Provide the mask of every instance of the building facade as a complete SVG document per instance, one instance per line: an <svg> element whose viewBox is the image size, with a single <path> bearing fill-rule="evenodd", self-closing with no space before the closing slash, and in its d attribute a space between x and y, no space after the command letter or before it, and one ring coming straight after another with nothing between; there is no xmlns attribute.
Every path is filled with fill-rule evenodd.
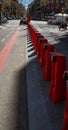
<svg viewBox="0 0 68 130"><path fill-rule="evenodd" d="M2 0L2 6L3 8L2 12L6 17L10 17L14 19L16 19L24 15L25 9L23 5L19 4L18 0Z"/></svg>
<svg viewBox="0 0 68 130"><path fill-rule="evenodd" d="M68 12L68 3L67 5L68 1L68 0L34 0L32 4L31 3L29 7L30 13L34 18L34 16L38 18L39 16L39 18L42 17L40 18L44 17L44 18L48 15L53 15L57 13L61 13L63 9L65 13L67 9Z"/></svg>

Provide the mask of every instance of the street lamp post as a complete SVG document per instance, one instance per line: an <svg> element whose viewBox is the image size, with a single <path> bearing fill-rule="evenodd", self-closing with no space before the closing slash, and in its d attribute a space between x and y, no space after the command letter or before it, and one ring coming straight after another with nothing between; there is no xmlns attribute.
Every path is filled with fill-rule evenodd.
<svg viewBox="0 0 68 130"><path fill-rule="evenodd" d="M1 24L1 14L2 6L2 2L0 0L0 26Z"/></svg>
<svg viewBox="0 0 68 130"><path fill-rule="evenodd" d="M62 21L63 23L63 18L64 10L63 7L61 11L62 15Z"/></svg>

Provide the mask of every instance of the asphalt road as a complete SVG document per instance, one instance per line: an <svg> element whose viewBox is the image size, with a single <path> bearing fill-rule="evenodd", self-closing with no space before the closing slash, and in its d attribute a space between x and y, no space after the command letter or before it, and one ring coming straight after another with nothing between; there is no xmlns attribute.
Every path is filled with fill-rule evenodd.
<svg viewBox="0 0 68 130"><path fill-rule="evenodd" d="M8 40L19 26L19 20L9 20L8 23L2 25L2 29L0 31L0 50L3 48Z"/></svg>
<svg viewBox="0 0 68 130"><path fill-rule="evenodd" d="M58 44L59 43L59 39L65 37L63 36L68 35L68 29L66 30L61 29L60 32L58 26L56 25L48 25L47 22L43 22L39 21L41 22L35 21L31 21L31 25L32 23L34 27L35 26L41 33L45 38L47 38L50 44Z"/></svg>
<svg viewBox="0 0 68 130"><path fill-rule="evenodd" d="M21 26L19 26L19 22L18 20L16 21L10 20L12 21L8 21L10 22L2 26L2 29L0 31L0 130L27 130L28 128L28 117L27 102L26 77L26 50L27 32L27 27L23 25Z"/></svg>

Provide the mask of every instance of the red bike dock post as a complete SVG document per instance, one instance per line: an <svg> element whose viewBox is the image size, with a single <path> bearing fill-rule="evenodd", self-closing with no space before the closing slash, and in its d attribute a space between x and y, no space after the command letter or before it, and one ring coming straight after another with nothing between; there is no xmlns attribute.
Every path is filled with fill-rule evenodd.
<svg viewBox="0 0 68 130"><path fill-rule="evenodd" d="M64 113L64 117L62 130L68 130L68 71L64 71L64 79L66 82L66 100Z"/></svg>
<svg viewBox="0 0 68 130"><path fill-rule="evenodd" d="M39 35L38 37L37 35L37 39L36 48L37 58L39 58L39 52L40 54L39 46L42 38L43 39L44 38L43 35Z"/></svg>
<svg viewBox="0 0 68 130"><path fill-rule="evenodd" d="M43 67L44 65L44 45L47 44L48 44L48 40L44 38L42 39L40 39L39 50L39 63L40 67Z"/></svg>
<svg viewBox="0 0 68 130"><path fill-rule="evenodd" d="M51 75L50 88L50 96L51 100L55 103L64 99L65 99L66 93L66 86L65 88L66 84L66 83L64 79L63 78L64 71L66 70L66 56L63 54L56 52L51 55L52 67Z"/></svg>
<svg viewBox="0 0 68 130"><path fill-rule="evenodd" d="M30 16L28 16L27 21L29 24L30 20Z"/></svg>
<svg viewBox="0 0 68 130"><path fill-rule="evenodd" d="M51 78L51 61L50 52L54 52L54 46L50 44L46 44L42 47L44 47L44 63L43 74L43 78L46 80L50 80Z"/></svg>
<svg viewBox="0 0 68 130"><path fill-rule="evenodd" d="M41 36L38 42L37 51L37 56L39 59L40 60L41 53L41 49L44 43L47 43L46 39L42 36Z"/></svg>
<svg viewBox="0 0 68 130"><path fill-rule="evenodd" d="M34 43L36 54L37 52L37 48L38 44L37 46L38 42L38 38L40 37L41 33L37 31L35 31L34 36L35 34L34 39Z"/></svg>

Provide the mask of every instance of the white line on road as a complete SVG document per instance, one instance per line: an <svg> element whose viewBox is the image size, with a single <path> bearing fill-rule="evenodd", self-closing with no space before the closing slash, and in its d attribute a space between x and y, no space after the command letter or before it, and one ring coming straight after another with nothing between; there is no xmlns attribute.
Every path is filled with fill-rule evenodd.
<svg viewBox="0 0 68 130"><path fill-rule="evenodd" d="M5 36L8 37L9 37L9 35Z"/></svg>
<svg viewBox="0 0 68 130"><path fill-rule="evenodd" d="M6 39L2 39L2 42L6 41L4 40Z"/></svg>

